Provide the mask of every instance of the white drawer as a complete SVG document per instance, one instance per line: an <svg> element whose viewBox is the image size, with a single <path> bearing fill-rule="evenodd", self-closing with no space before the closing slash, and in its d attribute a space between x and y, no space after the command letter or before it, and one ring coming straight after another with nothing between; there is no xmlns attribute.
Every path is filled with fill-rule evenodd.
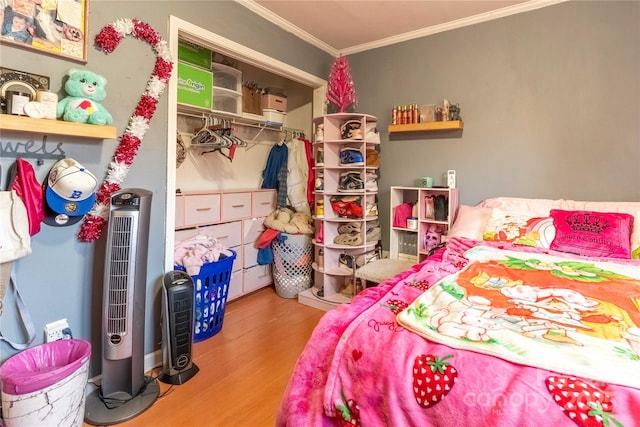
<svg viewBox="0 0 640 427"><path fill-rule="evenodd" d="M241 192L237 193L222 193L222 221L227 221L246 218L251 216L251 193L248 192L244 193Z"/></svg>
<svg viewBox="0 0 640 427"><path fill-rule="evenodd" d="M232 222L201 227L198 234L202 234L217 239L220 243L226 247L232 247L242 245L242 223L239 221Z"/></svg>
<svg viewBox="0 0 640 427"><path fill-rule="evenodd" d="M236 258L234 261L232 269L234 271L240 270L244 267L243 258L244 260L242 246L235 246L230 248L236 252Z"/></svg>
<svg viewBox="0 0 640 427"><path fill-rule="evenodd" d="M229 288L227 296L228 301L238 297L243 294L243 270L241 270L232 272L230 280Z"/></svg>
<svg viewBox="0 0 640 427"><path fill-rule="evenodd" d="M251 243L255 242L262 233L264 229L263 223L265 218L261 217L260 218L244 219L243 223L244 243Z"/></svg>
<svg viewBox="0 0 640 427"><path fill-rule="evenodd" d="M185 214L184 225L195 225L220 222L220 194L204 194L202 195L188 195L184 196L185 210Z"/></svg>
<svg viewBox="0 0 640 427"><path fill-rule="evenodd" d="M185 226L185 201L183 196L177 195L175 198L175 228L179 228Z"/></svg>
<svg viewBox="0 0 640 427"><path fill-rule="evenodd" d="M269 265L257 265L257 266L250 268L244 270L243 287L243 292L248 293L267 286L272 283L271 266Z"/></svg>
<svg viewBox="0 0 640 427"><path fill-rule="evenodd" d="M175 232L175 242L176 244L183 241L190 239L198 235L199 234L198 229L193 228L193 229L180 230Z"/></svg>
<svg viewBox="0 0 640 427"><path fill-rule="evenodd" d="M243 245L243 256L244 260L243 267L248 268L258 265L257 258L258 253L259 249L254 247L253 243L247 243Z"/></svg>
<svg viewBox="0 0 640 427"><path fill-rule="evenodd" d="M275 190L268 191L256 191L252 193L252 217L265 217L267 216L276 209L276 199L277 195Z"/></svg>

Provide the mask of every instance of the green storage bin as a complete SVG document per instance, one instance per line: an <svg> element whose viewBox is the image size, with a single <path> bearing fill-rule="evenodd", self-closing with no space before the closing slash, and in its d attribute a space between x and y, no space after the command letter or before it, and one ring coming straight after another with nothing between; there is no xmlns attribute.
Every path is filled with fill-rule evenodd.
<svg viewBox="0 0 640 427"><path fill-rule="evenodd" d="M184 62L199 66L208 70L211 69L211 51L208 49L187 41L179 40L178 47L178 60Z"/></svg>
<svg viewBox="0 0 640 427"><path fill-rule="evenodd" d="M211 72L199 68L191 65L179 62L178 65L178 103L186 104L192 106L210 110L212 106L212 82L213 76Z"/></svg>

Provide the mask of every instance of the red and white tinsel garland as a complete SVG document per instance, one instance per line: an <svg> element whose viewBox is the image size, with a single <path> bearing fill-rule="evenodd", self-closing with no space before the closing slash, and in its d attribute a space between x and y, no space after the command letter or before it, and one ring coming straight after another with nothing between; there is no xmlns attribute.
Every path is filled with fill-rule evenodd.
<svg viewBox="0 0 640 427"><path fill-rule="evenodd" d="M100 236L103 228L108 220L110 200L113 193L119 191L145 135L149 128L149 123L155 112L159 98L164 91L172 73L173 63L170 52L166 43L160 34L155 31L149 24L135 19L119 19L103 28L96 36L95 41L96 47L108 54L115 50L123 38L131 36L144 41L151 45L156 56L156 60L153 72L130 120L110 163L105 180L97 191L96 201L92 209L85 217L78 236L79 241L90 242L97 240Z"/></svg>

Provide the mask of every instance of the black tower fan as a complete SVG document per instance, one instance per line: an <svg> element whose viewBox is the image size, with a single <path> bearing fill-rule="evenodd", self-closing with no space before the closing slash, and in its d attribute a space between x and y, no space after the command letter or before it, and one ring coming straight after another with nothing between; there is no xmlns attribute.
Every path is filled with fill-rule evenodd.
<svg viewBox="0 0 640 427"><path fill-rule="evenodd" d="M162 344L163 354L163 371L159 376L160 381L170 384L182 384L195 375L200 369L192 362L192 347L194 324L194 287L192 279L185 271L172 271L165 274L163 282L162 332L163 336Z"/></svg>

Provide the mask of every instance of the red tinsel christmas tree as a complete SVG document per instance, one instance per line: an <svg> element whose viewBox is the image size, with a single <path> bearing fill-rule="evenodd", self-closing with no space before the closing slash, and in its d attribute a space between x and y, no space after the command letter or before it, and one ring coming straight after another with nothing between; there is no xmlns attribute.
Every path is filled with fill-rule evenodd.
<svg viewBox="0 0 640 427"><path fill-rule="evenodd" d="M351 74L350 66L346 58L340 55L332 65L328 83L327 98L328 102L336 105L341 113L346 111L352 104L354 107L357 101L355 89Z"/></svg>

